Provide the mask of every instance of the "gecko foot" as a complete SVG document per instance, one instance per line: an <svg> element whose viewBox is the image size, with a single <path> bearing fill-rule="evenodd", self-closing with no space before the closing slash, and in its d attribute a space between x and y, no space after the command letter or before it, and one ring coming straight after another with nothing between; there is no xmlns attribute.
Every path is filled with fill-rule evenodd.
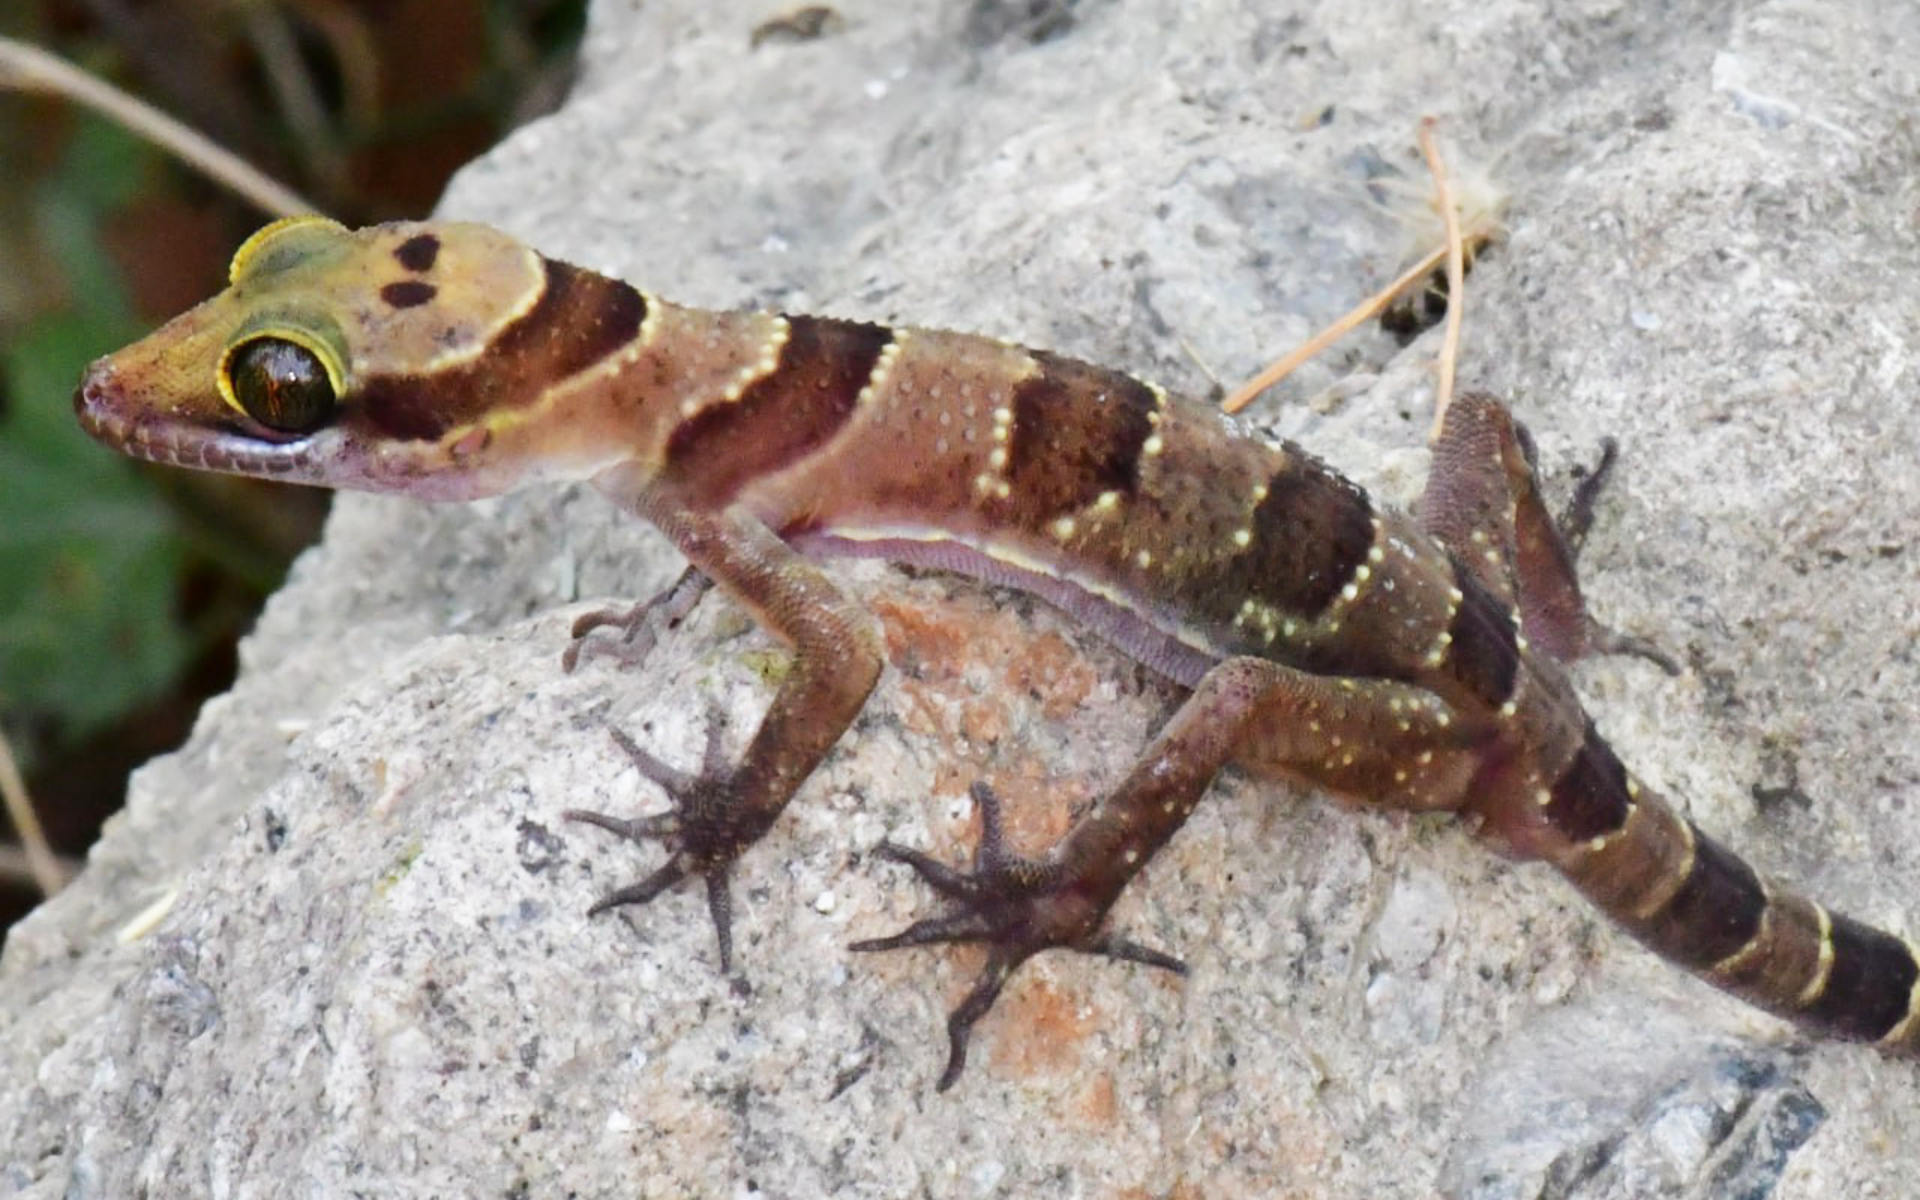
<svg viewBox="0 0 1920 1200"><path fill-rule="evenodd" d="M638 666L652 650L657 640L659 627L672 629L688 616L712 584L711 578L689 566L676 581L650 599L625 609L604 609L583 614L575 620L570 632L571 639L562 657L563 670L570 674L590 648L613 656L629 668ZM594 638L593 633L604 628L616 629L622 632L618 639ZM657 614L660 618L657 626L651 619Z"/></svg>
<svg viewBox="0 0 1920 1200"><path fill-rule="evenodd" d="M669 859L643 880L607 893L588 909L589 917L620 906L645 904L688 875L697 875L705 879L709 910L715 929L722 974L731 972L731 908L729 884L732 861L765 830L739 819L739 808L732 803L732 777L723 760L724 718L710 713L702 769L692 776L656 759L620 729L609 732L645 777L662 787L674 804L669 812L627 819L593 811L570 809L562 814L565 818L595 825L637 842L660 840L669 850Z"/></svg>
<svg viewBox="0 0 1920 1200"><path fill-rule="evenodd" d="M880 856L910 865L931 888L955 904L948 913L922 920L893 935L850 944L851 951L868 952L947 942L985 942L989 947L988 959L972 989L948 1017L949 1057L936 1089L945 1092L957 1081L964 1067L970 1034L975 1023L989 1011L1010 975L1028 958L1046 949L1062 948L1153 966L1185 975L1187 967L1178 958L1100 929L1109 901L1098 900L1084 884L1057 863L1020 857L1006 849L999 798L985 783L975 783L971 793L981 810L982 828L971 872L958 870L920 852L885 841L876 850Z"/></svg>

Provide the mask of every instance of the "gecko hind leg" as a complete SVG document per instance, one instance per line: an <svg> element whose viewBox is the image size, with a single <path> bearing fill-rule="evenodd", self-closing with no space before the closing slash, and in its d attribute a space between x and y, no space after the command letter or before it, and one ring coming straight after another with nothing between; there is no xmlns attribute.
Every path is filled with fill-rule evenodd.
<svg viewBox="0 0 1920 1200"><path fill-rule="evenodd" d="M1367 796L1390 806L1419 810L1458 808L1485 732L1430 693L1396 682L1316 676L1260 658L1228 658L1210 670L1121 781L1038 860L1013 856L1005 847L999 804L990 791L977 790L983 825L972 871L959 870L913 850L883 842L880 854L911 866L951 907L896 934L852 944L855 951L878 951L945 942L985 942L990 956L972 988L948 1019L949 1057L937 1087L951 1088L964 1067L970 1033L1018 966L1044 949L1069 949L1185 973L1181 960L1104 929L1107 912L1121 892L1193 812L1220 769L1230 761L1311 780L1346 794Z"/></svg>
<svg viewBox="0 0 1920 1200"><path fill-rule="evenodd" d="M1678 665L1649 641L1616 632L1591 616L1580 591L1575 554L1592 522L1594 506L1617 458L1617 446L1607 439L1598 465L1583 479L1560 522L1548 512L1539 485L1534 447L1526 430L1496 397L1471 391L1457 396L1433 445L1433 464L1419 510L1422 524L1483 586L1519 611L1527 639L1553 657L1566 663L1593 653L1626 653L1649 659L1669 674L1679 674Z"/></svg>
<svg viewBox="0 0 1920 1200"><path fill-rule="evenodd" d="M971 1029L991 1008L1012 972L1035 952L1058 947L1151 966L1185 975L1188 968L1180 959L1098 927L1033 920L1034 912L1069 914L1073 905L1047 903L1053 896L1074 883L1058 862L1017 856L1006 847L999 797L985 782L976 782L970 790L982 817L972 872L961 872L921 852L886 841L876 848L878 856L909 865L934 891L956 903L955 911L918 921L895 935L851 943L849 950L871 952L942 943L985 942L990 947L988 960L969 992L948 1018L949 1058L936 1089L945 1092L957 1081L964 1067Z"/></svg>
<svg viewBox="0 0 1920 1200"><path fill-rule="evenodd" d="M659 628L672 629L689 615L713 584L712 579L691 565L674 582L648 600L625 608L607 608L583 614L572 625L569 644L562 655L562 669L570 674L589 650L611 655L627 667L638 667L656 645ZM619 639L594 638L590 635L605 627L621 630ZM660 617L657 625L651 618Z"/></svg>

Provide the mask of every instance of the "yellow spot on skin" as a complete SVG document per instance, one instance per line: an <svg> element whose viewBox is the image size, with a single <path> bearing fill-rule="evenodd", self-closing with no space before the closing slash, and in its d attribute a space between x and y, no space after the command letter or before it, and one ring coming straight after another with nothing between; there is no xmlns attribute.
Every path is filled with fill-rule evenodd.
<svg viewBox="0 0 1920 1200"><path fill-rule="evenodd" d="M1062 517L1057 519L1052 523L1051 532L1058 539L1064 541L1072 537L1076 529L1076 523L1072 517Z"/></svg>
<svg viewBox="0 0 1920 1200"><path fill-rule="evenodd" d="M637 348L643 349L651 346L656 338L660 327L663 307L658 297L649 292L641 291L641 296L645 307L646 315L643 320L635 342Z"/></svg>
<svg viewBox="0 0 1920 1200"><path fill-rule="evenodd" d="M1509 698L1500 708L1498 712L1499 717L1503 719L1510 719L1516 715L1517 711L1517 702Z"/></svg>
<svg viewBox="0 0 1920 1200"><path fill-rule="evenodd" d="M1162 453L1165 444L1159 434L1155 433L1147 438L1142 444L1141 450L1144 457L1154 457Z"/></svg>
<svg viewBox="0 0 1920 1200"><path fill-rule="evenodd" d="M1117 507L1122 495L1117 491L1109 490L1101 493L1095 500L1095 509L1102 511L1109 511Z"/></svg>
<svg viewBox="0 0 1920 1200"><path fill-rule="evenodd" d="M996 446L990 453L988 457L989 466L995 470L1003 469L1007 463L1008 455L1006 449Z"/></svg>
<svg viewBox="0 0 1920 1200"><path fill-rule="evenodd" d="M1249 546L1252 539L1252 533L1250 529L1242 528L1234 531L1232 539L1236 546L1243 548Z"/></svg>
<svg viewBox="0 0 1920 1200"><path fill-rule="evenodd" d="M1380 546L1376 545L1370 548L1368 555L1368 563L1377 565L1383 562L1385 558L1385 552Z"/></svg>
<svg viewBox="0 0 1920 1200"><path fill-rule="evenodd" d="M1549 806L1552 798L1549 790L1545 788L1539 788L1535 794L1534 799L1537 806L1544 808Z"/></svg>
<svg viewBox="0 0 1920 1200"><path fill-rule="evenodd" d="M1145 569L1151 566L1153 561L1153 557L1150 551L1142 548L1135 556L1137 565L1141 568Z"/></svg>

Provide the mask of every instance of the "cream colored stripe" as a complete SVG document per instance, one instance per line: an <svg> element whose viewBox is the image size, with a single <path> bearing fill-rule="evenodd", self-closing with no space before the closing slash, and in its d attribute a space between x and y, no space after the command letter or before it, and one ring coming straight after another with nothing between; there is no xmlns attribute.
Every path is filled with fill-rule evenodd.
<svg viewBox="0 0 1920 1200"><path fill-rule="evenodd" d="M1796 998L1796 1007L1805 1008L1820 998L1826 987L1830 977L1834 956L1831 916L1820 904L1809 901L1817 914L1820 939L1817 967L1814 974Z"/></svg>
<svg viewBox="0 0 1920 1200"><path fill-rule="evenodd" d="M1694 866L1697 855L1697 841L1691 823L1675 816L1685 841L1685 855L1677 869L1669 873L1665 881L1665 886L1654 891L1631 913L1632 919L1639 922L1647 921L1664 909L1685 884Z"/></svg>
<svg viewBox="0 0 1920 1200"><path fill-rule="evenodd" d="M1906 1014L1877 1044L1888 1047L1899 1047L1920 1030L1920 973L1916 973L1915 983L1910 990L1909 1002ZM1901 938L1910 957L1920 969L1920 949L1910 940Z"/></svg>
<svg viewBox="0 0 1920 1200"><path fill-rule="evenodd" d="M1772 895L1765 881L1761 879L1760 886L1764 906L1754 935L1737 950L1712 965L1709 969L1712 974L1719 976L1728 975L1742 967L1770 937L1774 910Z"/></svg>

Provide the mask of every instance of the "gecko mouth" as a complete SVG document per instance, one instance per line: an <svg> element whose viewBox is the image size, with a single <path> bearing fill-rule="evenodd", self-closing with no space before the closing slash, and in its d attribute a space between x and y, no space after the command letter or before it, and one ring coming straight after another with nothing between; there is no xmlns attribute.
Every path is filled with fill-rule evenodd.
<svg viewBox="0 0 1920 1200"><path fill-rule="evenodd" d="M311 463L306 446L298 443L276 444L257 435L231 426L211 428L158 418L128 417L126 397L108 365L97 363L90 367L74 395L74 409L80 425L93 438L130 456L155 463L228 473L261 476L299 476Z"/></svg>

